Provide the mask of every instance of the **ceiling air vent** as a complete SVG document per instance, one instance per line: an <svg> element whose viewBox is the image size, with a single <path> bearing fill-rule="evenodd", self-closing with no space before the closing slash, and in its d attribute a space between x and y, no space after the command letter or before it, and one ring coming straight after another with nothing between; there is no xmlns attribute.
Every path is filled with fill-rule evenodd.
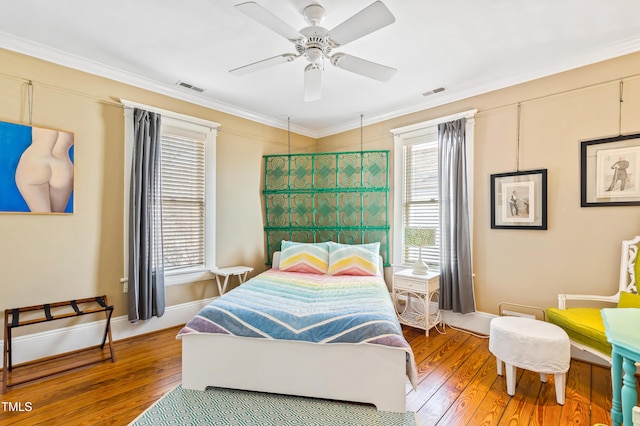
<svg viewBox="0 0 640 426"><path fill-rule="evenodd" d="M204 89L197 87L191 84L187 83L183 81L178 81L176 84L182 87L190 89L201 93L204 92Z"/></svg>
<svg viewBox="0 0 640 426"><path fill-rule="evenodd" d="M422 96L427 96L431 95L445 91L445 88L443 87L440 87L433 89L423 93L422 92Z"/></svg>

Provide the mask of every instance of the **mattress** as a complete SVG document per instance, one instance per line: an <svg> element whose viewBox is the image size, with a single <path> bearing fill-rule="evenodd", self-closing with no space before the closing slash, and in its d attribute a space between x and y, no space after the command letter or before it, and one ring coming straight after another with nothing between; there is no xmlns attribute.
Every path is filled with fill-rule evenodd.
<svg viewBox="0 0 640 426"><path fill-rule="evenodd" d="M191 333L212 334L225 334L250 338L304 341L320 344L332 344L341 343L363 345L382 345L400 348L406 352L406 372L411 382L415 387L417 374L412 349L404 337L383 278L379 276L353 276L347 275L333 276L307 273L283 272L275 268L262 273L210 303L191 319L179 333L178 337Z"/></svg>

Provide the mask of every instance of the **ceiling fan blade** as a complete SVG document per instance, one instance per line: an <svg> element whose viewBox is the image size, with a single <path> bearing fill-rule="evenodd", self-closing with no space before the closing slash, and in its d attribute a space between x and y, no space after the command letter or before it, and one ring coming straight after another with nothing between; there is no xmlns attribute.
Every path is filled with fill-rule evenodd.
<svg viewBox="0 0 640 426"><path fill-rule="evenodd" d="M391 79L397 70L394 68L389 67L350 55L342 53L332 55L331 59L331 63L339 68L340 68L380 81L385 82Z"/></svg>
<svg viewBox="0 0 640 426"><path fill-rule="evenodd" d="M350 18L329 31L329 37L336 46L344 45L363 36L382 28L395 22L395 18L386 6L380 1L376 1Z"/></svg>
<svg viewBox="0 0 640 426"><path fill-rule="evenodd" d="M304 37L301 34L279 18L266 9L254 2L246 2L235 5L235 8L242 13L275 32L293 42Z"/></svg>
<svg viewBox="0 0 640 426"><path fill-rule="evenodd" d="M256 62L240 67L230 70L229 72L235 75L240 76L262 69L282 63L290 62L297 58L298 56L294 54L283 54Z"/></svg>
<svg viewBox="0 0 640 426"><path fill-rule="evenodd" d="M308 65L305 69L304 80L304 101L308 102L317 100L321 98L321 86L322 68L317 64L313 63Z"/></svg>

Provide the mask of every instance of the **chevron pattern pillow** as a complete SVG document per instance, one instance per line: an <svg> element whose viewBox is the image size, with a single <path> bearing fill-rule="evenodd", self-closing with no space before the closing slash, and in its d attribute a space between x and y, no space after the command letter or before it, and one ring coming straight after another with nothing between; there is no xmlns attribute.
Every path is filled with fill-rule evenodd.
<svg viewBox="0 0 640 426"><path fill-rule="evenodd" d="M281 256L279 268L281 271L310 273L319 274L326 274L328 269L329 255L329 248L327 243L301 243L289 241L282 241L281 250Z"/></svg>
<svg viewBox="0 0 640 426"><path fill-rule="evenodd" d="M328 275L359 275L363 276L376 275L381 275L378 267L380 244L379 242L359 245L351 245L329 242L329 258Z"/></svg>

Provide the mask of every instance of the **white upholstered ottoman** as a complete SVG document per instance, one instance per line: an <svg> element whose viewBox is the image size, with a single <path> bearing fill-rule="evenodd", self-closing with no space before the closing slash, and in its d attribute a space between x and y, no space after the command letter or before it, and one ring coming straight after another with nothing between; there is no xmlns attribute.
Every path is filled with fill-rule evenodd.
<svg viewBox="0 0 640 426"><path fill-rule="evenodd" d="M507 393L513 397L515 393L516 367L540 373L541 382L546 382L548 374L554 374L554 378L557 403L563 405L565 400L566 373L568 372L570 364L570 343L567 333L556 325L534 319L506 316L492 319L490 325L490 337L489 348L491 353L496 356L498 375L502 376L502 363L506 363L506 373Z"/></svg>

